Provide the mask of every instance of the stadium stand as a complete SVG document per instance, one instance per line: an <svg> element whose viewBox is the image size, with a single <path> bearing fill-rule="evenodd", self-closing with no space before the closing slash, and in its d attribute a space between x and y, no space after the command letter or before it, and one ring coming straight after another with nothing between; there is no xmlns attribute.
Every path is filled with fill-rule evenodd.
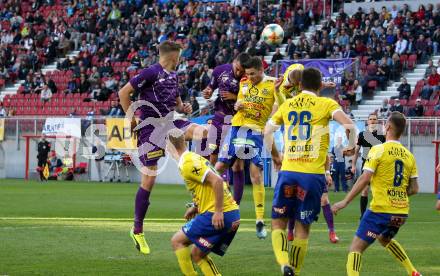
<svg viewBox="0 0 440 276"><path fill-rule="evenodd" d="M440 40L440 7L429 6L414 12L406 10L360 10L348 16L341 7L337 13L330 15L330 6L322 7L322 1L306 0L306 10L302 9L302 3L264 6L265 13L258 12L253 4L237 6L226 3L155 3L147 4L142 1L114 1L110 4L106 1L77 1L70 5L57 1L13 1L0 4L1 36L0 52L3 58L0 67L0 87L18 81L22 84L15 95L2 94L4 106L18 115L69 115L72 106L76 108L76 114L85 115L92 110L96 114L107 114L113 100L117 100L116 91L142 68L156 62L155 46L163 40L170 39L180 41L184 44L183 60L178 69L181 82L181 95L188 102L193 95L200 103L200 114L209 113L210 103L198 95L206 85L213 67L230 61L242 50L265 58L268 74L274 74L274 67L270 65L274 59L327 58L358 58L360 63L360 85L364 99L359 106L352 107L354 116L361 116L381 106L383 99L398 95L399 80L402 74L406 76L411 87L415 87L430 55L437 54ZM266 23L280 23L286 32L286 44L281 45L278 51L259 41L259 34ZM358 102L349 100L354 90L353 85L354 79L347 76L341 90L337 93L344 108ZM52 91L52 96L45 100L36 94L48 88ZM51 71L47 65L56 59L56 70ZM405 105L405 111L412 107L409 100ZM434 90L432 102L438 99ZM32 103L26 107L21 103ZM430 110L426 114L436 115ZM325 20L320 21L325 14Z"/></svg>

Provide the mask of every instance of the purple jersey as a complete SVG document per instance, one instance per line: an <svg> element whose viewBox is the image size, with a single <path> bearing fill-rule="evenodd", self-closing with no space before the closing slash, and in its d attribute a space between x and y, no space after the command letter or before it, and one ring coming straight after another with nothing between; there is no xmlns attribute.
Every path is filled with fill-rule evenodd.
<svg viewBox="0 0 440 276"><path fill-rule="evenodd" d="M222 112L226 115L232 115L235 113L234 108L235 101L231 100L223 100L220 95L220 91L227 91L238 95L239 87L239 80L236 79L234 75L233 68L232 64L225 64L216 67L213 71L211 80L210 87L214 90L218 88L219 95L215 101L215 108L214 106L215 111Z"/></svg>
<svg viewBox="0 0 440 276"><path fill-rule="evenodd" d="M176 100L179 96L178 85L178 78L176 72L168 72L162 68L161 64L157 63L147 68L143 69L140 73L131 79L130 83L135 90L138 91L141 100L147 101L156 107L160 114L150 106L144 105L140 107L141 113L140 118L143 120L150 117L158 118L159 116L164 117L171 112L175 110L176 106Z"/></svg>

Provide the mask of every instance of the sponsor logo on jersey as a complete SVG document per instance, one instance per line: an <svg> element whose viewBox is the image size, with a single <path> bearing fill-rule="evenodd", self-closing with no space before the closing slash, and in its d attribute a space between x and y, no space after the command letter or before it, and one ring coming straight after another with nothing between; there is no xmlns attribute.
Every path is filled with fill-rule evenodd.
<svg viewBox="0 0 440 276"><path fill-rule="evenodd" d="M370 231L367 231L367 235L366 233L367 237L370 237L376 239L377 235L377 234Z"/></svg>
<svg viewBox="0 0 440 276"><path fill-rule="evenodd" d="M192 173L196 175L200 175L201 168L199 168L193 167Z"/></svg>
<svg viewBox="0 0 440 276"><path fill-rule="evenodd" d="M151 159L155 158L162 157L164 154L163 150L158 150L156 151L152 151L147 153L147 159Z"/></svg>
<svg viewBox="0 0 440 276"><path fill-rule="evenodd" d="M198 243L207 248L211 248L214 246L211 243L202 237L201 237L198 239Z"/></svg>
<svg viewBox="0 0 440 276"><path fill-rule="evenodd" d="M306 219L314 212L311 210L304 210L306 211L301 211L300 214L300 218L302 219Z"/></svg>
<svg viewBox="0 0 440 276"><path fill-rule="evenodd" d="M284 197L287 198L292 198L294 195L294 187L290 185L285 185L283 190L284 192Z"/></svg>
<svg viewBox="0 0 440 276"><path fill-rule="evenodd" d="M281 208L273 207L273 210L274 212L282 215L285 214L286 210L286 206L284 206Z"/></svg>
<svg viewBox="0 0 440 276"><path fill-rule="evenodd" d="M304 200L307 194L307 191L302 188L299 186L297 186L297 198L301 200L301 201L305 201Z"/></svg>
<svg viewBox="0 0 440 276"><path fill-rule="evenodd" d="M264 89L263 88L261 92L264 96L268 96L269 94L269 90L265 88Z"/></svg>

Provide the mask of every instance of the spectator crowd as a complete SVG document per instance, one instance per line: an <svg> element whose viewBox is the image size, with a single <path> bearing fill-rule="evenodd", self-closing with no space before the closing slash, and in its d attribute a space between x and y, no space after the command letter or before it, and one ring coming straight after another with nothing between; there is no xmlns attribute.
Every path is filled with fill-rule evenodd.
<svg viewBox="0 0 440 276"><path fill-rule="evenodd" d="M139 0L128 1L76 0L65 3L59 0L41 0L23 1L9 0L0 2L1 35L0 40L0 78L5 82L25 80L19 92L26 94L40 94L42 102L49 102L55 93L88 95L81 98L85 101L108 101L110 109L104 114L121 114L114 111L116 92L141 69L157 62L156 46L161 42L168 39L179 41L183 44L182 61L178 67L180 91L183 100L192 104L196 114L206 114L210 112L210 107L200 110L196 98L209 82L213 67L230 62L242 51L264 57L270 51L275 51L272 62L282 59L327 58L358 58L360 62L360 75L346 74L338 97L350 106L361 103L364 94L378 86L385 90L390 81L400 80L403 71L414 66L408 57L416 55L416 62L426 62L431 54L438 54L440 39L440 5L420 6L418 10L412 12L407 5L387 9L363 11L361 7L355 14L348 16L341 7L334 21L329 15L323 22L320 31L314 27L320 19L323 8L308 0L304 10L302 1L284 2L280 5L264 4L257 10L257 0L252 0L244 5L234 5L226 3L184 2L162 2ZM286 55L261 41L259 35L265 25L271 23L279 23L285 31ZM421 99L432 100L436 98L440 78L437 72L427 70L426 82L420 90ZM44 75L40 69L58 57L63 57L71 50L79 50L79 56L62 59L57 64L58 72ZM399 90L399 96L410 99L414 89L406 86ZM309 37L304 34L307 29L312 31ZM268 73L273 73L272 67L267 67Z"/></svg>

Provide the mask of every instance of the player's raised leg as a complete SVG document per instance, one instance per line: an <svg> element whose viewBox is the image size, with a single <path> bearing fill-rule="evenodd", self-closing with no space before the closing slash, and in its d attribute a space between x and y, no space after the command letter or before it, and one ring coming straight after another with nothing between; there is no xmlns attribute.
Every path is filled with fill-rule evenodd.
<svg viewBox="0 0 440 276"><path fill-rule="evenodd" d="M234 199L239 206L243 195L245 182L244 165L244 161L242 160L236 160L232 166L233 190L233 195Z"/></svg>
<svg viewBox="0 0 440 276"><path fill-rule="evenodd" d="M183 232L182 229L172 237L171 242L173 249L178 261L178 263L182 273L186 276L193 276L198 275L194 268L191 255L191 242Z"/></svg>
<svg viewBox="0 0 440 276"><path fill-rule="evenodd" d="M265 188L263 182L262 167L258 166L251 162L250 169L250 177L252 182L252 186L254 203L256 218L256 233L258 238L263 239L267 237L267 232L265 228L264 217L265 192Z"/></svg>

